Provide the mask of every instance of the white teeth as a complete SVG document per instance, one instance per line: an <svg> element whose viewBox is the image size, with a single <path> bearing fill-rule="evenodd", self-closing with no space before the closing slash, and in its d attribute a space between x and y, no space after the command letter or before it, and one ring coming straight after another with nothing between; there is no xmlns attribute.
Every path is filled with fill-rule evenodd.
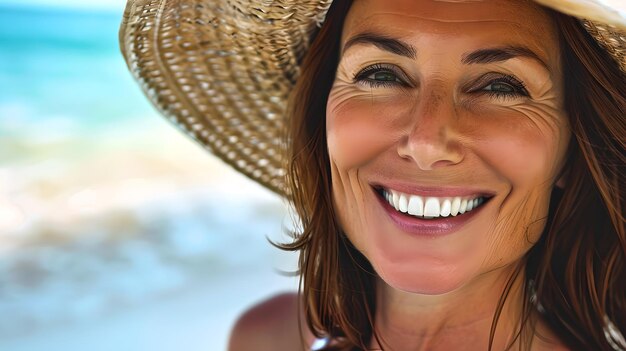
<svg viewBox="0 0 626 351"><path fill-rule="evenodd" d="M436 198L432 198L432 197L426 199L424 209L424 216L426 217L431 216L429 217L434 217L439 216L440 212L440 203L438 199Z"/></svg>
<svg viewBox="0 0 626 351"><path fill-rule="evenodd" d="M399 200L398 209L402 212L406 213L408 209L408 204L407 195L402 194L399 196Z"/></svg>
<svg viewBox="0 0 626 351"><path fill-rule="evenodd" d="M457 197L451 197L444 198L430 197L426 198L416 195L410 195L391 190L383 190L383 196L397 211L428 219L432 218L454 216L467 212L477 207L484 202L484 197L479 197L471 199Z"/></svg>
<svg viewBox="0 0 626 351"><path fill-rule="evenodd" d="M423 215L423 210L424 206L422 198L419 196L411 195L410 198L408 208L408 213L412 215L421 216Z"/></svg>
<svg viewBox="0 0 626 351"><path fill-rule="evenodd" d="M445 199L441 204L441 209L440 216L445 217L449 216L451 213L451 202L449 199Z"/></svg>
<svg viewBox="0 0 626 351"><path fill-rule="evenodd" d="M461 214L465 213L467 206L468 201L465 199L464 198L461 202L459 212Z"/></svg>
<svg viewBox="0 0 626 351"><path fill-rule="evenodd" d="M459 197L455 197L451 205L451 214L452 216L456 216L459 212L461 202L461 198Z"/></svg>
<svg viewBox="0 0 626 351"><path fill-rule="evenodd" d="M397 211L398 209L399 211L399 194L397 192L393 191L392 192L392 199L393 205Z"/></svg>

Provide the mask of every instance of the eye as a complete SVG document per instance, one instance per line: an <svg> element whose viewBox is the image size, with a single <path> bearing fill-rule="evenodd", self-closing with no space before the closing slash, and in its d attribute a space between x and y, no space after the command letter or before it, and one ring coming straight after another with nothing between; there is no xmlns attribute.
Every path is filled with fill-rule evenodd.
<svg viewBox="0 0 626 351"><path fill-rule="evenodd" d="M400 81L393 72L382 71L378 71L367 76L366 78L370 80L381 81L391 82L394 81L400 82Z"/></svg>
<svg viewBox="0 0 626 351"><path fill-rule="evenodd" d="M507 93L513 93L516 91L515 87L514 87L509 84L500 82L495 82L497 83L492 83L486 86L483 90L496 92Z"/></svg>
<svg viewBox="0 0 626 351"><path fill-rule="evenodd" d="M485 77L488 83L484 84L481 84L481 88L471 91L475 93L485 93L492 97L503 98L530 97L530 96L523 82L510 75L501 75L493 79L491 76Z"/></svg>
<svg viewBox="0 0 626 351"><path fill-rule="evenodd" d="M374 64L363 69L354 76L353 81L357 83L365 84L371 87L381 87L408 86L406 76L400 69L393 65L381 64Z"/></svg>

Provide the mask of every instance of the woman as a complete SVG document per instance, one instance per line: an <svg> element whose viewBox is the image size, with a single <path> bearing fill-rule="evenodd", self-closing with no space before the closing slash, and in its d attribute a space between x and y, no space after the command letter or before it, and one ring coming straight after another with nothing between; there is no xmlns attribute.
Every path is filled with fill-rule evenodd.
<svg viewBox="0 0 626 351"><path fill-rule="evenodd" d="M283 249L300 251L301 295L283 295L256 306L239 319L231 338L231 350L308 350L315 337L323 350L506 350L626 350L626 287L624 214L622 209L626 91L624 48L626 20L617 13L597 8L592 12L556 1L549 5L616 26L607 30L529 1L361 0L334 2L308 50L303 48L308 28L297 24L323 22L322 6L260 4L256 6L158 3L129 3L121 34L127 59L155 103L200 142L245 174L287 197L299 216L301 229ZM275 138L284 121L277 116L294 81L287 111L286 157L276 150ZM284 43L267 40L267 32L282 33ZM288 161L285 184L280 169L282 160ZM238 31L223 18L228 17L247 31Z"/></svg>

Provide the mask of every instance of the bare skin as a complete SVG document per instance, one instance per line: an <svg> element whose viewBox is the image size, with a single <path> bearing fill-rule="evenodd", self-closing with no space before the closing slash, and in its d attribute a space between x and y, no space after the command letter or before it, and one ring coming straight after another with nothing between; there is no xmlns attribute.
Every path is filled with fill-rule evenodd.
<svg viewBox="0 0 626 351"><path fill-rule="evenodd" d="M302 305L298 308L298 295L294 293L284 293L269 298L257 304L244 313L235 324L232 330L228 346L228 351L272 351L279 350L302 351L309 351L315 339L311 331L306 327ZM567 351L567 348L559 344L558 340L549 330L540 325L537 333L543 337L533 342L532 351ZM463 345L470 341L461 339L459 335L452 335L449 341L461 343L460 347L452 343L440 345L440 349L457 350L463 349ZM477 327L487 322L484 320L471 327ZM494 350L500 350L498 341L496 340ZM371 348L373 350L380 349L375 342ZM404 346L398 350L410 350ZM385 349L389 349L388 344ZM393 348L389 350L397 350Z"/></svg>
<svg viewBox="0 0 626 351"><path fill-rule="evenodd" d="M231 334L228 347L228 351L261 351L290 350L294 351L309 350L314 340L314 336L306 327L302 305L298 306L298 295L294 293L283 293L267 299L254 306L243 314L236 323Z"/></svg>

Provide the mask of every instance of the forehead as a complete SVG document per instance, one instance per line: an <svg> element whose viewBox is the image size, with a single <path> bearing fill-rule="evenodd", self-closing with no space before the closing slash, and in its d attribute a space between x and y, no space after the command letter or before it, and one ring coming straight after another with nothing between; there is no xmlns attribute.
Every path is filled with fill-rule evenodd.
<svg viewBox="0 0 626 351"><path fill-rule="evenodd" d="M540 6L529 0L355 0L345 21L342 38L343 42L354 35L365 32L374 32L393 36L411 42L420 42L427 45L429 39L440 40L442 36L449 40L459 40L478 45L519 44L530 48L547 61L557 60L555 48L557 44L556 30L548 13ZM439 41L437 47L442 47Z"/></svg>

